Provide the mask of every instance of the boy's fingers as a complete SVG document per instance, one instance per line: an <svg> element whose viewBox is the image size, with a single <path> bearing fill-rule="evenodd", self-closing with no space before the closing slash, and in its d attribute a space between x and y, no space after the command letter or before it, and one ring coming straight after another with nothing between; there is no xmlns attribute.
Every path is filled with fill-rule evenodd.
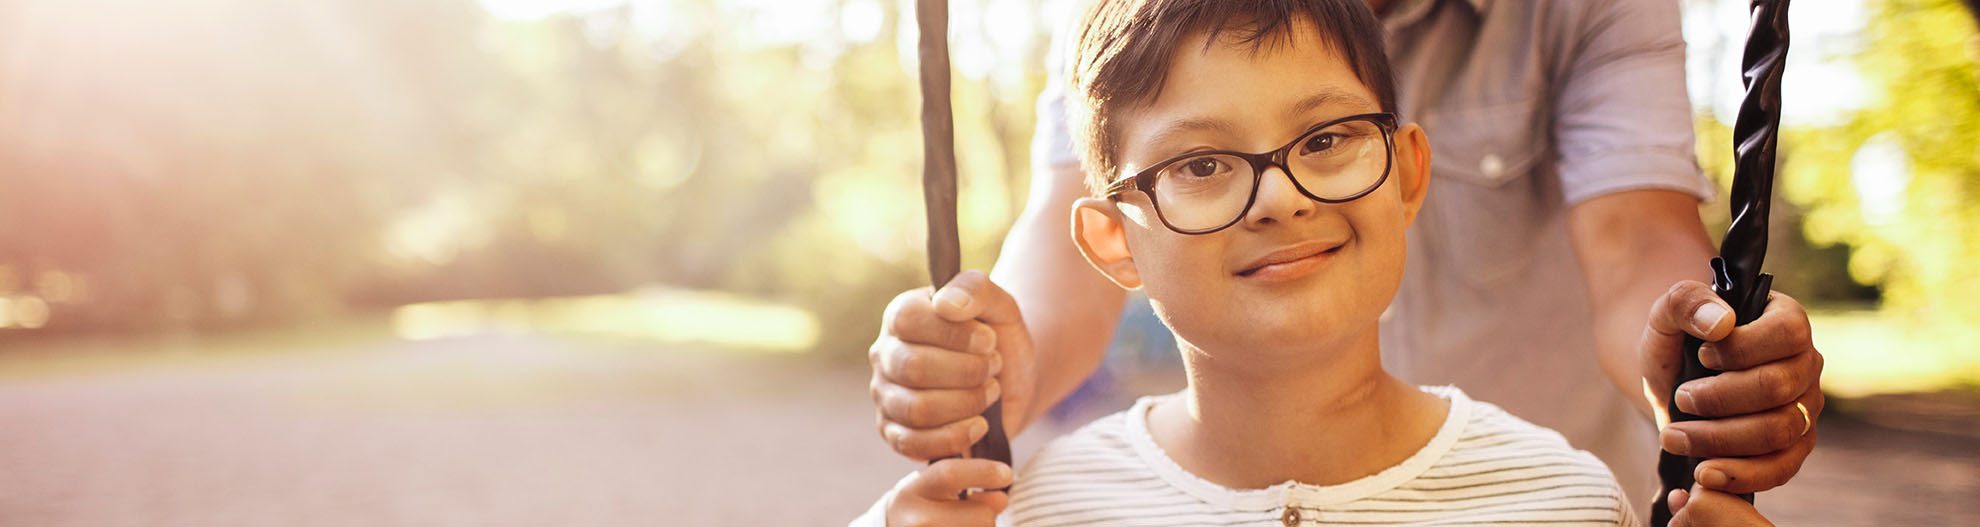
<svg viewBox="0 0 1980 527"><path fill-rule="evenodd" d="M1666 503L1670 512L1675 513L1681 511L1688 502L1689 492L1684 489L1672 489L1668 495Z"/></svg>
<svg viewBox="0 0 1980 527"><path fill-rule="evenodd" d="M1675 513L1669 525L1673 527L1770 527L1774 525L1763 517L1753 505L1734 495L1694 486L1689 492L1674 489L1670 502ZM1681 502L1679 493L1686 493Z"/></svg>
<svg viewBox="0 0 1980 527"><path fill-rule="evenodd" d="M921 469L918 477L909 483L904 491L922 499L933 501L957 501L964 491L971 489L999 489L1009 487L1014 477L1009 466L995 460L964 458L952 458L937 461Z"/></svg>
<svg viewBox="0 0 1980 527"><path fill-rule="evenodd" d="M994 348L995 332L984 323L968 318L948 320L938 316L935 300L929 297L929 288L924 287L905 292L895 298L883 315L885 331L883 335L891 335L904 342L927 345L962 352L987 353Z"/></svg>
<svg viewBox="0 0 1980 527"><path fill-rule="evenodd" d="M1675 345L1681 345L1684 334L1689 334L1709 342L1722 339L1731 331L1735 322L1732 312L1707 285L1701 282L1686 280L1675 284L1654 302L1650 313L1649 326L1654 333L1663 336Z"/></svg>
<svg viewBox="0 0 1980 527"><path fill-rule="evenodd" d="M883 415L881 426L881 435L896 452L918 461L923 461L962 455L988 432L987 421L978 416L945 425L934 429L918 430L885 420Z"/></svg>
<svg viewBox="0 0 1980 527"><path fill-rule="evenodd" d="M1705 366L1717 370L1742 370L1801 354L1814 352L1810 323L1803 307L1790 296L1774 292L1761 316L1748 324L1735 328L1723 339L1700 348L1700 359Z"/></svg>
<svg viewBox="0 0 1980 527"><path fill-rule="evenodd" d="M1660 433L1660 442L1663 449L1672 453L1693 457L1759 456L1787 449L1792 446L1811 430L1812 416L1805 419L1799 407L1792 404L1753 414L1699 420L1675 422L1666 426Z"/></svg>
<svg viewBox="0 0 1980 527"><path fill-rule="evenodd" d="M933 294L932 302L936 315L943 320L959 322L975 319L994 325L1022 324L1022 318L1016 300L1000 287L990 281L989 277L980 271L968 270L961 273Z"/></svg>
<svg viewBox="0 0 1980 527"><path fill-rule="evenodd" d="M991 380L976 388L952 389L912 389L893 384L877 384L873 389L876 404L886 419L914 429L931 429L967 419L981 414L1001 393L1001 387L997 381Z"/></svg>
<svg viewBox="0 0 1980 527"><path fill-rule="evenodd" d="M1678 386L1674 396L1679 410L1703 417L1731 416L1754 413L1790 405L1812 390L1818 381L1821 367L1815 354L1804 354L1742 370L1727 371L1712 376L1690 381Z"/></svg>
<svg viewBox="0 0 1980 527"><path fill-rule="evenodd" d="M890 526L925 527L995 527L997 515L1008 501L1001 497L1002 492L981 493L959 501L955 495L931 499L903 492L921 476L917 473L910 475L888 505L885 523Z"/></svg>
<svg viewBox="0 0 1980 527"><path fill-rule="evenodd" d="M995 527L998 510L992 509L989 505L972 501L936 503L923 502L898 504L889 514L885 524L895 527Z"/></svg>
<svg viewBox="0 0 1980 527"><path fill-rule="evenodd" d="M1700 463L1694 473L1694 477L1700 486L1723 492L1735 494L1762 492L1781 486L1794 477L1816 445L1816 435L1812 430L1809 435L1784 450L1760 456L1715 458Z"/></svg>
<svg viewBox="0 0 1980 527"><path fill-rule="evenodd" d="M1002 512L1008 506L1009 500L1008 492L997 490L983 490L970 493L967 501L975 503L979 503L993 511L992 515Z"/></svg>
<svg viewBox="0 0 1980 527"><path fill-rule="evenodd" d="M911 344L884 337L883 342L875 344L883 349L878 351L874 366L889 381L907 388L933 389L981 388L993 376L1002 359L994 354L971 354L924 345Z"/></svg>

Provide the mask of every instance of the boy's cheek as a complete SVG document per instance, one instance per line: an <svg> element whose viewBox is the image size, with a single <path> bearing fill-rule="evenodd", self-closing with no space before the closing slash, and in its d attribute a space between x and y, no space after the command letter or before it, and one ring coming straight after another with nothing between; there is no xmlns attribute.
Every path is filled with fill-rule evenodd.
<svg viewBox="0 0 1980 527"><path fill-rule="evenodd" d="M1224 274L1219 254L1194 244L1197 240L1170 240L1143 240L1147 245L1137 246L1135 265L1143 280L1143 289L1151 300L1159 300L1171 303L1176 309L1191 311L1196 319L1207 320L1225 312L1230 282Z"/></svg>

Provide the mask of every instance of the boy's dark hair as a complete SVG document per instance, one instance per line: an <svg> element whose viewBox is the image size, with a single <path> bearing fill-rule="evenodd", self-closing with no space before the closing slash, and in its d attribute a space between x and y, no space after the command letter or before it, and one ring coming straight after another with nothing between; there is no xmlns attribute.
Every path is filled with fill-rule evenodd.
<svg viewBox="0 0 1980 527"><path fill-rule="evenodd" d="M1291 42L1295 19L1305 19L1316 26L1324 43L1342 56L1361 82L1375 94L1382 111L1395 112L1395 92L1393 74L1383 46L1382 27L1364 0L1096 0L1086 13L1077 32L1069 74L1068 123L1081 150L1089 187L1097 193L1116 177L1120 169L1119 146L1112 117L1122 109L1148 104L1160 93L1174 54L1184 39L1202 30L1210 33L1206 46L1217 45L1225 30L1239 31L1235 39L1256 48Z"/></svg>

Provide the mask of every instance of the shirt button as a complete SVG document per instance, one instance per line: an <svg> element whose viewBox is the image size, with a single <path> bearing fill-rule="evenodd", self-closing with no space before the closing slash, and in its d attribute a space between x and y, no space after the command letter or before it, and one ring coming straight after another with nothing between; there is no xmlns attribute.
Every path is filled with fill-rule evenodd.
<svg viewBox="0 0 1980 527"><path fill-rule="evenodd" d="M1286 507L1281 518L1283 525L1290 527L1297 525L1301 522L1301 516L1298 509L1291 507Z"/></svg>
<svg viewBox="0 0 1980 527"><path fill-rule="evenodd" d="M1479 169L1486 177L1498 177L1504 170L1504 164L1502 159L1495 154L1487 154L1481 160Z"/></svg>

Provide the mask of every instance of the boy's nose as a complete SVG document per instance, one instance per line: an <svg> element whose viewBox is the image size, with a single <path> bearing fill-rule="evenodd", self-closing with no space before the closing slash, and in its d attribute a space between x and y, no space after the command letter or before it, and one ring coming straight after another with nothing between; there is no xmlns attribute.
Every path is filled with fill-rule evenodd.
<svg viewBox="0 0 1980 527"><path fill-rule="evenodd" d="M1243 220L1247 227L1256 228L1272 223L1290 221L1295 218L1310 217L1317 209L1320 203L1306 196L1299 191L1290 175L1281 167L1268 167L1260 178L1255 201Z"/></svg>

